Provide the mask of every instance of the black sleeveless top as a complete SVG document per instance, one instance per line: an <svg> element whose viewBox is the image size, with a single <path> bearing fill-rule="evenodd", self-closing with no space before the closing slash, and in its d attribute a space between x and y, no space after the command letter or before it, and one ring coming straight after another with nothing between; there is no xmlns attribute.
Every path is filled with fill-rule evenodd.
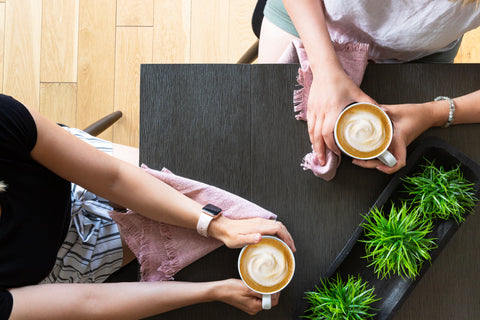
<svg viewBox="0 0 480 320"><path fill-rule="evenodd" d="M1 214L0 219L0 320L8 319L12 306L12 295L5 289L36 284L45 278L54 266L56 255L66 235L70 221L70 183L50 171L32 159L30 153L36 144L37 134L36 126L33 118L27 109L19 102L10 97L0 95L0 178L7 186L6 191L0 193Z"/></svg>

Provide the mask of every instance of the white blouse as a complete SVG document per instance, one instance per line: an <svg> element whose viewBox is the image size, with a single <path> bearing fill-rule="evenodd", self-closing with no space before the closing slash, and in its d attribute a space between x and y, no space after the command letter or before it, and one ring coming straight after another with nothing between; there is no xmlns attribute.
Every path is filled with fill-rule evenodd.
<svg viewBox="0 0 480 320"><path fill-rule="evenodd" d="M370 44L370 58L378 62L388 62L409 61L417 59L435 52L445 51L452 48L463 34L468 31L480 26L480 8L474 3L462 5L461 1L441 0L323 0L325 8L327 24L332 39L341 43L348 42L362 42Z"/></svg>

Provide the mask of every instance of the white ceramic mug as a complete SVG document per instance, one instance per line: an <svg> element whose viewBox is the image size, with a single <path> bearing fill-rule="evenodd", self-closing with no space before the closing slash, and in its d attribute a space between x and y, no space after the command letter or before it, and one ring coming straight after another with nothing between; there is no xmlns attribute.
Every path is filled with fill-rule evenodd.
<svg viewBox="0 0 480 320"><path fill-rule="evenodd" d="M286 243L276 237L270 236L263 236L261 241L258 244L248 245L242 248L238 260L238 271L243 282L253 291L262 294L262 309L266 310L271 309L271 295L284 289L290 282L295 271L295 261L293 253Z"/></svg>
<svg viewBox="0 0 480 320"><path fill-rule="evenodd" d="M391 121L387 114L378 106L368 103L361 102L359 103L354 103L348 106L341 112L336 121L334 132L335 141L339 148L346 154L353 158L364 160L368 160L377 158L389 167L393 167L397 162L394 156L387 150L391 143L393 136L393 126Z"/></svg>

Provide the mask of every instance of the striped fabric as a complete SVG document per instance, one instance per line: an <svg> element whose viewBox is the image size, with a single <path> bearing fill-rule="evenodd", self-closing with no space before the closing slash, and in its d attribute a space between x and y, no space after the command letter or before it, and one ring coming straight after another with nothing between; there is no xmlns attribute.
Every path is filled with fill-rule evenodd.
<svg viewBox="0 0 480 320"><path fill-rule="evenodd" d="M49 275L40 283L86 283L103 282L114 272L121 267L123 259L123 250L119 230L115 222L109 217L108 212L113 209L106 200L77 185L72 184L72 218L70 227L65 240L57 255L55 266ZM112 155L112 143L92 136L78 129L64 127L71 133L100 150Z"/></svg>

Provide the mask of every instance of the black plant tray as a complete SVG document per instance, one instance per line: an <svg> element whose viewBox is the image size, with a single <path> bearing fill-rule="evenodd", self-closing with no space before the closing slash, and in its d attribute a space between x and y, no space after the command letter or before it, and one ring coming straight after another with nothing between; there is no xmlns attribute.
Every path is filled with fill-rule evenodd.
<svg viewBox="0 0 480 320"><path fill-rule="evenodd" d="M359 226L334 261L327 272L326 277L330 277L339 274L345 279L347 275L359 276L375 288L376 297L381 299L372 305L377 311L374 319L381 320L390 320L403 304L418 282L428 269L431 263L424 263L419 275L415 280L403 279L398 276L382 279L378 279L372 267L366 267L370 263L364 258L365 254L364 243L357 241L363 237L363 228ZM434 160L436 166L443 166L445 170L453 169L459 164L465 178L474 184L477 198L479 198L480 184L480 165L443 140L435 137L428 137L417 144L413 152L409 153L406 166L395 174L372 207L384 208L384 212L389 212L392 202L396 202L407 197L406 193L402 192L403 188L402 178L422 171L421 165L426 164L425 158L430 161ZM454 221L441 221L435 222L431 236L436 239L437 248L431 251L432 263L460 226Z"/></svg>

